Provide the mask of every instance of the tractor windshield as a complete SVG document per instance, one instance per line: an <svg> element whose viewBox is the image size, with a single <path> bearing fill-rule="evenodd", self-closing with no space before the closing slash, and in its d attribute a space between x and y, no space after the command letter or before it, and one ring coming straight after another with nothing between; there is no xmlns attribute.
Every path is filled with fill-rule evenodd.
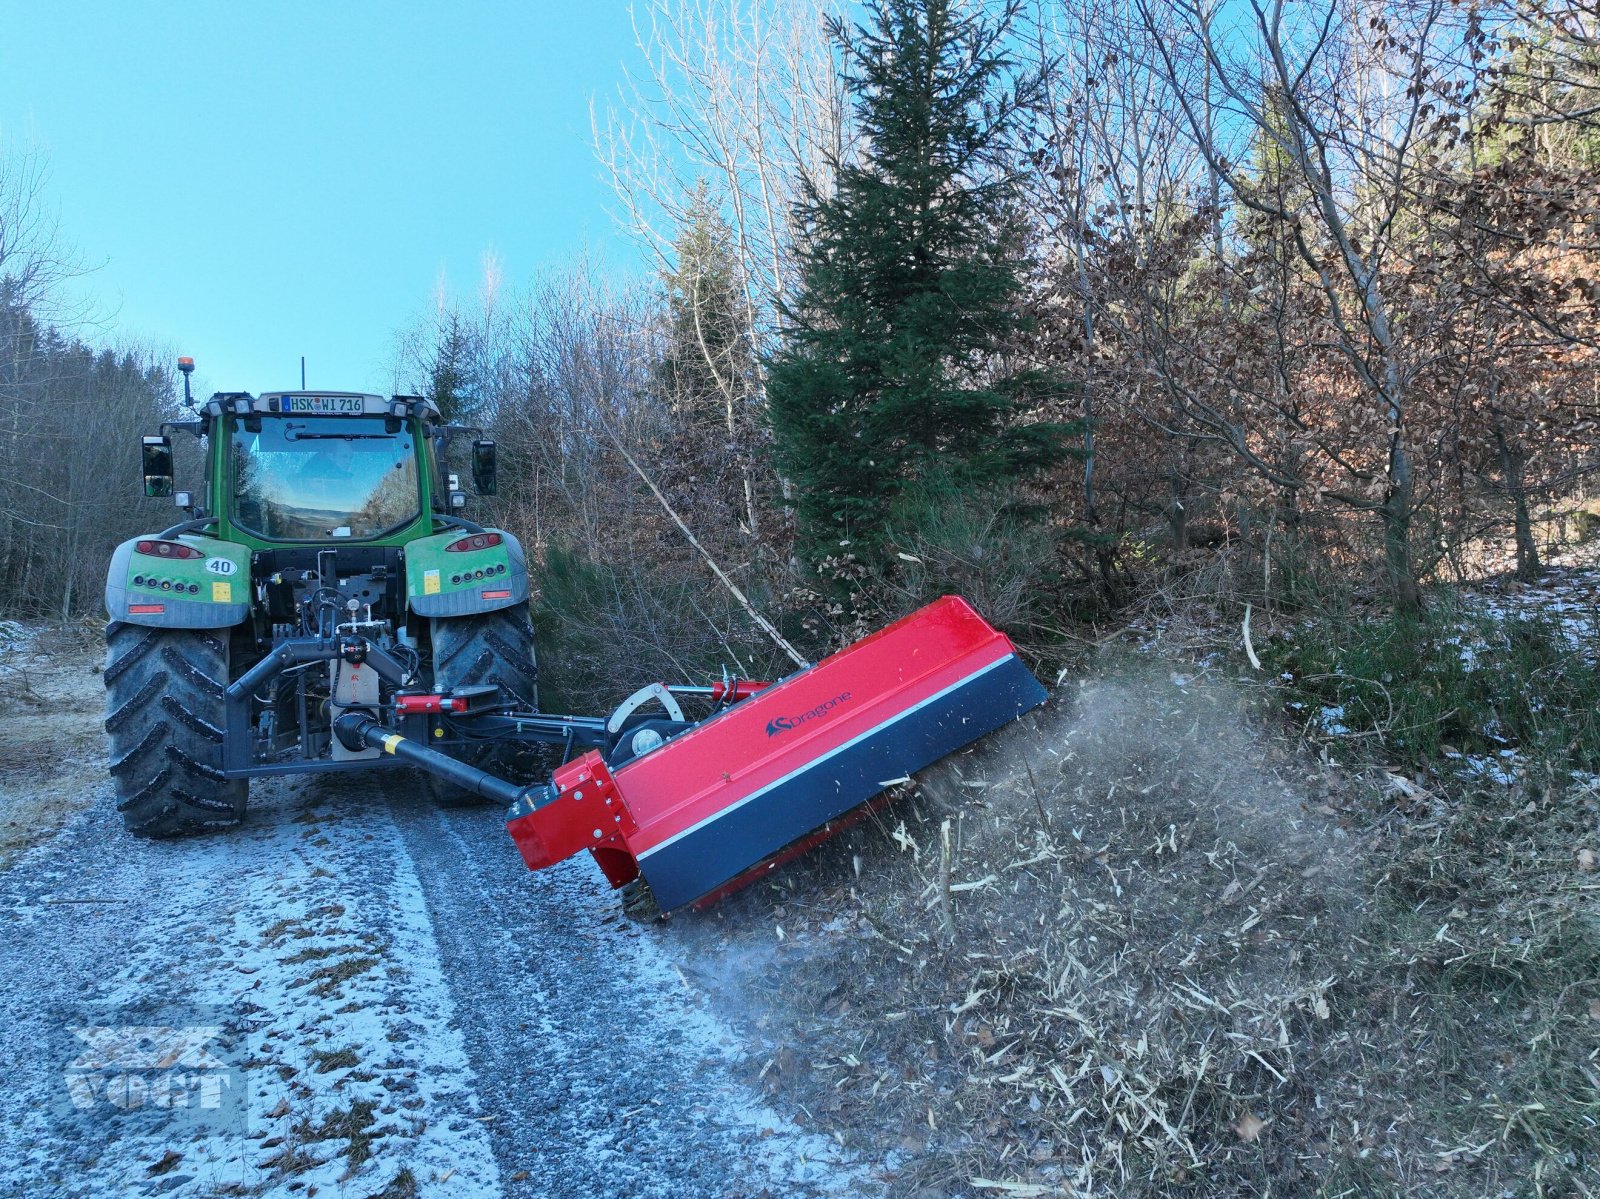
<svg viewBox="0 0 1600 1199"><path fill-rule="evenodd" d="M233 516L243 528L269 539L316 540L333 537L362 539L379 536L405 525L420 513L417 458L410 431L386 432L384 420L350 417L268 418L248 422L260 426L253 430L240 420L232 434Z"/></svg>

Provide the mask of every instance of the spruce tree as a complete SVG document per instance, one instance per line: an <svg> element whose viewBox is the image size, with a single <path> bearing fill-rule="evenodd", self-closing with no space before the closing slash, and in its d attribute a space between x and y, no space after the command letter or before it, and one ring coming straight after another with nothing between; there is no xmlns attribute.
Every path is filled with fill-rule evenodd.
<svg viewBox="0 0 1600 1199"><path fill-rule="evenodd" d="M742 530L745 541L758 535L761 498L770 488L756 462L763 431L759 416L759 364L750 334L733 231L703 191L694 199L674 246L674 268L663 275L665 290L663 351L653 370L653 386L668 411L657 467L662 483L681 510L694 512L704 537L709 529Z"/></svg>
<svg viewBox="0 0 1600 1199"><path fill-rule="evenodd" d="M746 420L756 390L756 360L739 291L739 270L731 228L702 191L694 199L674 245L675 267L664 274L667 332L666 351L658 368L658 386L681 424L710 430L709 437L724 429L731 441L734 427Z"/></svg>
<svg viewBox="0 0 1600 1199"><path fill-rule="evenodd" d="M476 367L477 347L473 332L456 311L452 310L441 316L430 361L425 364L428 376L424 395L436 405L446 422L471 419L478 414L482 401L479 391Z"/></svg>
<svg viewBox="0 0 1600 1199"><path fill-rule="evenodd" d="M810 195L802 209L801 288L788 307L785 343L769 364L768 397L779 465L791 480L801 522L802 548L816 555L846 537L860 547L878 540L896 496L933 479L962 490L1015 482L1062 455L1071 426L1027 421L1022 414L1052 388L1041 373L1004 366L1026 323L1020 313L1024 238L1014 175L1004 160L1007 132L1029 99L1030 83L1020 78L1003 45L1014 5L996 20L953 0L878 0L869 26L834 25L862 149L852 162L835 162L835 191Z"/></svg>

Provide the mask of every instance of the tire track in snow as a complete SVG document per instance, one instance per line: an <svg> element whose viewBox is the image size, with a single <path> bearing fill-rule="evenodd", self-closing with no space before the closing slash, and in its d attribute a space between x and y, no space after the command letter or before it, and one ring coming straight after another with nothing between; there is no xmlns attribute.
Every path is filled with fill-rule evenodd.
<svg viewBox="0 0 1600 1199"><path fill-rule="evenodd" d="M693 996L647 929L621 918L619 903L586 856L550 870L529 874L509 841L498 809L429 810L403 804L405 775L384 778L419 875L486 1113L494 1114L490 1132L509 1196L627 1196L694 1199L764 1195L803 1196L877 1194L879 1187L840 1159L835 1143L800 1131L753 1097L728 1068L740 1053L732 1032L694 1006Z"/></svg>
<svg viewBox="0 0 1600 1199"><path fill-rule="evenodd" d="M0 877L0 1069L18 1115L0 1127L0 1195L304 1195L313 1186L323 1194L367 1196L408 1177L419 1195L493 1195L501 1188L416 876L374 778L313 782L298 796L280 781L256 784L250 823L231 832L173 843L136 842L103 800ZM118 1113L103 1103L80 1115L64 1103L64 1065L82 1046L65 1030L73 1024L139 1025L185 1018L218 1025L206 1049L245 1067L232 1078L247 1091L250 1132L196 1131L169 1112Z"/></svg>
<svg viewBox="0 0 1600 1199"><path fill-rule="evenodd" d="M256 782L246 826L213 836L156 844L129 838L103 798L0 876L0 1073L17 1115L0 1125L0 1196L212 1195L368 1197L397 1181L423 1196L701 1197L867 1195L881 1189L837 1159L834 1143L800 1132L752 1097L728 1068L739 1052L729 1030L702 1013L651 932L620 917L618 903L587 858L539 875L525 871L494 808L438 812L407 773L325 776L296 789L280 780ZM160 1112L63 1114L64 1066L76 1050L69 1024L171 1020L174 1009L218 1021L222 1032L207 1046L242 1068L250 1132L198 1134Z"/></svg>

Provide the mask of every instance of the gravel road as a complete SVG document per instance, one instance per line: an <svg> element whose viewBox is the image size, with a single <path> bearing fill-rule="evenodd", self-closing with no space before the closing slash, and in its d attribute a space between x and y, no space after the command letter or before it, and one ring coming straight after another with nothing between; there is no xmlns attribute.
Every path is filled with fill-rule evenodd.
<svg viewBox="0 0 1600 1199"><path fill-rule="evenodd" d="M0 1070L13 1114L0 1125L0 1195L505 1196L809 1196L878 1194L874 1176L757 1099L733 1077L740 1050L731 1032L705 1012L653 931L622 919L617 902L586 858L535 876L524 870L494 809L436 810L406 771L254 783L248 825L228 833L172 843L141 843L123 833L96 771L81 763L84 810L0 873ZM26 772L0 762L0 803L13 803Z"/></svg>

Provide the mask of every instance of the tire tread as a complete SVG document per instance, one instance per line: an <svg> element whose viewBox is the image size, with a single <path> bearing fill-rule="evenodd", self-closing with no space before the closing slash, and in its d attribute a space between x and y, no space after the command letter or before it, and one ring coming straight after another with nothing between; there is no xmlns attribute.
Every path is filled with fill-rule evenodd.
<svg viewBox="0 0 1600 1199"><path fill-rule="evenodd" d="M433 687L441 692L464 686L494 684L520 707L536 711L538 707L537 669L532 628L525 608L518 607L467 617L433 621ZM505 745L483 747L462 758L481 768L515 778L540 773L541 754L526 747ZM484 802L466 790L425 774L425 788L440 806L459 806Z"/></svg>
<svg viewBox="0 0 1600 1199"><path fill-rule="evenodd" d="M117 807L129 832L141 837L162 838L237 824L244 816L248 782L228 779L222 774L223 698L228 679L227 643L212 631L151 628L113 621L106 629L108 657L103 677L107 691L105 727L108 735L108 765Z"/></svg>

